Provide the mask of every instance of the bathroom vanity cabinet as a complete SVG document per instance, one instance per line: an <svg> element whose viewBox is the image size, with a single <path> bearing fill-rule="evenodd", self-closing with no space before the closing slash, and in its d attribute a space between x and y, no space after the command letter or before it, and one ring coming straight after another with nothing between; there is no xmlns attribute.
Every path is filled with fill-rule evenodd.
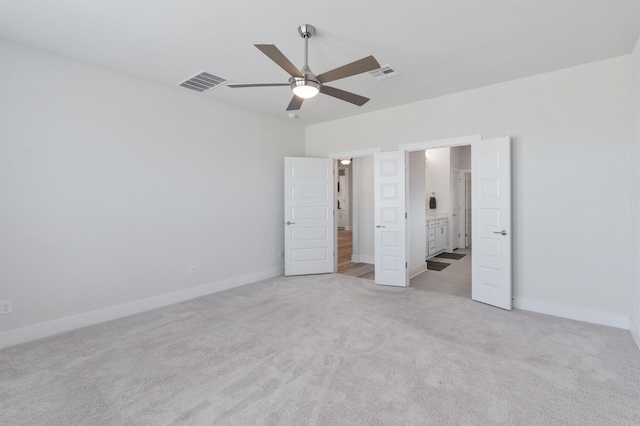
<svg viewBox="0 0 640 426"><path fill-rule="evenodd" d="M428 259L444 251L446 247L446 242L448 219L445 217L441 217L437 218L431 218L426 221L427 241L426 251Z"/></svg>

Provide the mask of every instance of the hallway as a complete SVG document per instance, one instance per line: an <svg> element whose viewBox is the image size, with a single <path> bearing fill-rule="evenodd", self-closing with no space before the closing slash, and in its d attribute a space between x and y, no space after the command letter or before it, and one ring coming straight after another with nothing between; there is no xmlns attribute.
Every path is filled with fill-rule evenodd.
<svg viewBox="0 0 640 426"><path fill-rule="evenodd" d="M352 231L350 230L338 229L338 273L341 274L367 279L374 280L374 265L366 263L355 263L351 261L353 251L352 248Z"/></svg>

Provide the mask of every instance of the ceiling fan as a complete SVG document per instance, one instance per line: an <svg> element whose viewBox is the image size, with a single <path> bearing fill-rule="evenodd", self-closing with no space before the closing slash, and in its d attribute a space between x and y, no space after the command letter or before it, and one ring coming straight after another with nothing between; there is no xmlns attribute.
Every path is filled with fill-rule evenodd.
<svg viewBox="0 0 640 426"><path fill-rule="evenodd" d="M315 28L307 23L298 27L298 32L305 42L304 66L299 70L293 65L275 45L269 44L256 44L255 46L284 70L291 76L288 83L231 84L227 87L236 88L279 86L290 86L294 95L286 110L288 111L299 110L304 100L313 97L319 93L331 96L359 106L363 105L371 99L353 93L325 85L325 83L381 68L377 60L372 55L315 76L308 66L308 41L315 32Z"/></svg>

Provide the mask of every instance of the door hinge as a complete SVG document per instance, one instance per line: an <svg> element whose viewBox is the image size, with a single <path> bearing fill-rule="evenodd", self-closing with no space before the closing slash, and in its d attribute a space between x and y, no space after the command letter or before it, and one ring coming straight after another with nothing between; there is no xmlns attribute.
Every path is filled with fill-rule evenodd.
<svg viewBox="0 0 640 426"><path fill-rule="evenodd" d="M405 269L408 269L408 262L405 262Z"/></svg>
<svg viewBox="0 0 640 426"><path fill-rule="evenodd" d="M408 217L408 215L406 211L405 213L405 219L409 218Z"/></svg>

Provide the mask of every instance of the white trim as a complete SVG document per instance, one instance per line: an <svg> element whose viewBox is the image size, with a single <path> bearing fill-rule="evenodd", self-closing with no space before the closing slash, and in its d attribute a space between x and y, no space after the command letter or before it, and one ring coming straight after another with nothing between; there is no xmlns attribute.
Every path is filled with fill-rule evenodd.
<svg viewBox="0 0 640 426"><path fill-rule="evenodd" d="M88 326L170 305L255 282L283 275L284 267L278 267L192 288L106 308L17 329L0 333L0 349Z"/></svg>
<svg viewBox="0 0 640 426"><path fill-rule="evenodd" d="M422 273L427 270L427 267L426 262L422 262L420 265L412 267L409 271L409 275L410 279Z"/></svg>
<svg viewBox="0 0 640 426"><path fill-rule="evenodd" d="M374 256L366 255L362 255L358 256L354 256L352 257L352 261L356 263L360 263L375 264L375 258Z"/></svg>
<svg viewBox="0 0 640 426"><path fill-rule="evenodd" d="M444 139L399 145L399 151L416 151L436 148L469 145L473 142L478 142L482 140L481 133L476 135L471 135L467 136Z"/></svg>
<svg viewBox="0 0 640 426"><path fill-rule="evenodd" d="M377 152L381 152L381 147L376 148L360 150L344 152L336 153L331 153L327 155L328 158L339 159L345 158L362 157L372 155Z"/></svg>
<svg viewBox="0 0 640 426"><path fill-rule="evenodd" d="M532 299L526 299L516 298L513 304L514 308L570 319L629 330L630 326L629 317L608 312L592 309L560 304Z"/></svg>
<svg viewBox="0 0 640 426"><path fill-rule="evenodd" d="M629 321L629 330L635 343L639 350L640 350L640 328L634 321L630 316Z"/></svg>

